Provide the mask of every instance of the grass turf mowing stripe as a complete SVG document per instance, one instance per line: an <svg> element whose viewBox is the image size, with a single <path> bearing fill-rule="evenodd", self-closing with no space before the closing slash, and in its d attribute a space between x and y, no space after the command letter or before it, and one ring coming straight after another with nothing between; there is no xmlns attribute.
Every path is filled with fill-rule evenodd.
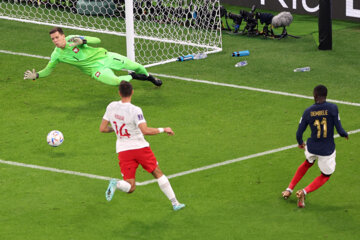
<svg viewBox="0 0 360 240"><path fill-rule="evenodd" d="M253 158L266 155L294 148L298 146L297 144L287 146L267 151L246 156L238 158L217 163L205 166L174 174L167 176L169 179L190 174L193 173L202 171L234 163ZM67 174L81 176L90 178L94 179L105 180L109 180L113 178L91 174L67 170L58 169L54 168L35 165L3 160L0 159L0 163L5 164L17 166L30 168L48 171ZM136 182L136 186L142 186L157 182L156 178L148 181L140 182ZM348 134L355 134L360 132L360 129L356 129L358 130L349 131ZM339 135L338 134L333 137L338 139Z"/></svg>
<svg viewBox="0 0 360 240"><path fill-rule="evenodd" d="M158 76L163 77L180 80L192 82L201 83L220 86L229 87L247 90L267 93L279 95L288 96L313 100L313 96L309 96L297 94L278 91L276 91L264 89L238 85L222 83L217 82L213 82L205 80L201 80L188 78L169 75L156 73L150 73L150 74ZM10 54L14 55L18 55L37 58L44 59L51 59L48 57L42 56L29 54L25 53L13 52L4 50L0 50L0 53ZM330 102L347 105L356 106L360 107L360 103L356 103L338 100L331 99L327 99L328 102Z"/></svg>

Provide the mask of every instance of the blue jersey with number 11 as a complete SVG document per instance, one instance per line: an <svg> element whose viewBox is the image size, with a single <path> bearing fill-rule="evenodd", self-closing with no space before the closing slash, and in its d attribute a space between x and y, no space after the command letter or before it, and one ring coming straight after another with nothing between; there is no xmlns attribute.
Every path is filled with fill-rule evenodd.
<svg viewBox="0 0 360 240"><path fill-rule="evenodd" d="M303 138L302 140L303 133L306 129L307 125L309 125L311 129L311 137L307 141L307 148L309 152L317 155L326 156L330 155L334 152L335 148L334 137L334 125L336 129L340 136L344 137L348 136L347 132L343 129L341 124L337 106L336 104L325 102L323 103L317 103L311 106L305 110L299 124L296 136L299 145L303 143Z"/></svg>

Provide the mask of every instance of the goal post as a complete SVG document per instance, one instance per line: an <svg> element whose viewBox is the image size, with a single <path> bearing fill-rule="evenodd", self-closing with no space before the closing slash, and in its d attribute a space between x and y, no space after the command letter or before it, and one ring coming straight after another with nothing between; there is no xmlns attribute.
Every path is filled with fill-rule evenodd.
<svg viewBox="0 0 360 240"><path fill-rule="evenodd" d="M222 51L222 43L220 9L220 0L0 0L0 19L4 19L73 29L94 32L98 32L126 37L127 57L146 66L152 66L175 61L180 56L199 53L213 53Z"/></svg>
<svg viewBox="0 0 360 240"><path fill-rule="evenodd" d="M126 40L127 56L130 60L135 61L135 51L134 32L134 22L133 5L133 1L131 0L126 0L125 3L125 10L126 30Z"/></svg>

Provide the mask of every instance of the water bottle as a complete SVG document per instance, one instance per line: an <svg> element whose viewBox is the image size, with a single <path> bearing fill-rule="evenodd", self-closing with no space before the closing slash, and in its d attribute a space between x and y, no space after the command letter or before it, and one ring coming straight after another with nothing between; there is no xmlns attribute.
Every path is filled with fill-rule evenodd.
<svg viewBox="0 0 360 240"><path fill-rule="evenodd" d="M199 59L203 59L207 58L207 54L205 53L199 53L195 55L194 58L194 59L199 60Z"/></svg>
<svg viewBox="0 0 360 240"><path fill-rule="evenodd" d="M182 61L193 60L194 58L194 56L192 55L185 55L187 56L182 56L178 57L178 61Z"/></svg>
<svg viewBox="0 0 360 240"><path fill-rule="evenodd" d="M294 69L294 72L305 72L310 71L310 67L301 67L303 68L298 68Z"/></svg>
<svg viewBox="0 0 360 240"><path fill-rule="evenodd" d="M241 51L233 52L232 55L233 57L237 57L246 56L250 55L250 54L249 50L244 50L246 51Z"/></svg>
<svg viewBox="0 0 360 240"><path fill-rule="evenodd" d="M247 61L242 61L237 63L236 62L235 67L239 67L246 66L248 64Z"/></svg>

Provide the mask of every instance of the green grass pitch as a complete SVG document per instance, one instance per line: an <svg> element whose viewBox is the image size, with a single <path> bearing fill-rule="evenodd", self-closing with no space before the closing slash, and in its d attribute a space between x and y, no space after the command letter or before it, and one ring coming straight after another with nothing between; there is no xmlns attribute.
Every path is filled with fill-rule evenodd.
<svg viewBox="0 0 360 240"><path fill-rule="evenodd" d="M125 239L255 239L355 239L360 233L359 175L360 133L350 135L348 142L343 138L336 138L337 156L337 169L328 183L318 190L308 195L305 209L297 209L295 195L286 201L281 198L281 193L287 186L299 164L305 160L301 149L294 148L169 179L179 200L188 206L183 210L173 213L170 203L155 183L139 186L132 195L116 192L112 202L107 202L104 195L108 181L10 165L0 163L0 240ZM295 134L302 112L314 101L301 98L179 80L165 77L161 89L148 82L132 81L135 89L133 103L142 107L149 126L156 127L172 127L176 136L159 135L147 137L164 173L170 175L225 161L296 144ZM99 133L99 126L107 104L118 99L117 89L95 81L69 65L59 64L51 76L33 81L22 80L25 69L42 69L48 60L0 53L0 159L4 160L117 178L121 177L115 151L115 135ZM176 62L149 68L149 72L182 77L285 92L311 96L314 86L321 84L328 86L328 98L360 104L359 51L360 28L358 24L338 21L333 22L333 51L318 51L313 36L317 29L317 18L296 15L292 24L288 29L289 34L300 35L301 39L287 38L280 41L223 34L223 51L198 61ZM0 20L0 50L48 56L54 48L47 33L50 27ZM338 103L343 127L348 131L360 129L360 107ZM111 51L125 54L125 40L118 37L93 33L85 34L102 38L101 46ZM59 148L52 148L46 144L46 134L54 128L63 132L65 141ZM319 175L319 168L315 165L300 182L296 189L304 187ZM137 182L151 180L152 176L139 167L137 174ZM249 49L251 55L244 58L232 58L231 52ZM311 66L311 72L294 73L293 68ZM236 62L247 59L248 65L241 68L234 68ZM72 30L66 30L66 34L77 33ZM234 11L239 8L226 6ZM304 139L310 134L307 130Z"/></svg>

